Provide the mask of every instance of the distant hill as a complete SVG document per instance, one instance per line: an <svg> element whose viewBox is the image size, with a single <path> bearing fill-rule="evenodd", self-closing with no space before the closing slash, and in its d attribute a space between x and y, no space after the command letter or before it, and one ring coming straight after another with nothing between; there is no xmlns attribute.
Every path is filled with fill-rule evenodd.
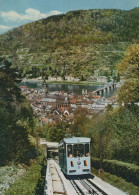
<svg viewBox="0 0 139 195"><path fill-rule="evenodd" d="M65 14L54 16L21 26L10 31L0 36L0 54L9 54L13 56L14 65L23 70L23 75L29 75L33 77L39 76L41 71L44 67L47 68L47 74L63 76L63 77L68 74L72 74L77 77L81 77L82 76L87 77L94 74L94 70L99 70L99 75L111 75L117 63L120 62L128 45L132 42L138 41L139 35L139 7L129 11L113 10L87 10L71 11Z"/></svg>

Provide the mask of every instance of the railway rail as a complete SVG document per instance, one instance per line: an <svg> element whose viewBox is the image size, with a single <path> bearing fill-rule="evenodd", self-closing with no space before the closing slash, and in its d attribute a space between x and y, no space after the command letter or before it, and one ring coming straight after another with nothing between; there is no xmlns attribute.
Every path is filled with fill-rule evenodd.
<svg viewBox="0 0 139 195"><path fill-rule="evenodd" d="M84 176L80 176L74 177L68 176L68 181L69 179L72 185L75 189L78 195L79 194L83 195L85 194L100 195L107 195L107 193L106 193L99 187L95 184L94 185L93 179L93 175L89 174L91 175Z"/></svg>
<svg viewBox="0 0 139 195"><path fill-rule="evenodd" d="M57 160L56 161L52 160L48 160L48 165L47 169L50 169L48 170L47 171L47 181L46 183L48 187L47 189L47 193L45 194L49 195L54 194L54 195L59 194L80 195L85 195L89 194L96 195L107 195L107 193L103 191L100 187L96 185L93 181L94 176L90 174L89 175L79 176L69 176L65 175L62 173ZM71 194L71 190L72 188L72 192ZM49 178L48 176L49 174Z"/></svg>

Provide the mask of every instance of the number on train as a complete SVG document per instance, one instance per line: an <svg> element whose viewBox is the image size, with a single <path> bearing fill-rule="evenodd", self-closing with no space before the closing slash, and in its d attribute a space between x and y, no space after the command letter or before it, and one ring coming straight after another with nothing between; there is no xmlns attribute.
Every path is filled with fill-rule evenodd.
<svg viewBox="0 0 139 195"><path fill-rule="evenodd" d="M66 138L62 141L59 144L58 150L59 152L59 164L63 172L67 175L81 175L88 174L91 172L90 157L90 144L91 140L90 138L80 137L73 137L71 138Z"/></svg>

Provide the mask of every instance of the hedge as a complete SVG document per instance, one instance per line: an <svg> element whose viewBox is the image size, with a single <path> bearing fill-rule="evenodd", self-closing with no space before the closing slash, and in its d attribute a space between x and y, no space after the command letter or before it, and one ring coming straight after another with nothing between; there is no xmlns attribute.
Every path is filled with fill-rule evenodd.
<svg viewBox="0 0 139 195"><path fill-rule="evenodd" d="M30 194L28 195L41 194L39 195L43 194L44 184L44 179L46 167L46 163L45 165L44 160L42 156L40 159L40 163L37 163L37 162L32 165L31 166L27 173L22 177L15 182L4 194L5 195L24 195Z"/></svg>
<svg viewBox="0 0 139 195"><path fill-rule="evenodd" d="M108 160L104 159L103 162L103 170L112 174L117 175L117 176L122 178L129 182L133 182L134 184L138 186L139 184L139 166L135 165L136 164L131 164L120 161L114 160ZM97 158L92 158L91 164L93 168L99 169L99 159Z"/></svg>

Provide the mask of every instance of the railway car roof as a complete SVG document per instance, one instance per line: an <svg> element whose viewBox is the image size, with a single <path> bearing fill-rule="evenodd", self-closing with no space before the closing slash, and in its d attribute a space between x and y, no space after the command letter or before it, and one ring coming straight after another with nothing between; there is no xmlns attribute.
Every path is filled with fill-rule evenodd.
<svg viewBox="0 0 139 195"><path fill-rule="evenodd" d="M65 138L63 141L66 143L72 144L83 143L87 143L91 141L91 139L90 138L82 137L73 137L71 138Z"/></svg>

